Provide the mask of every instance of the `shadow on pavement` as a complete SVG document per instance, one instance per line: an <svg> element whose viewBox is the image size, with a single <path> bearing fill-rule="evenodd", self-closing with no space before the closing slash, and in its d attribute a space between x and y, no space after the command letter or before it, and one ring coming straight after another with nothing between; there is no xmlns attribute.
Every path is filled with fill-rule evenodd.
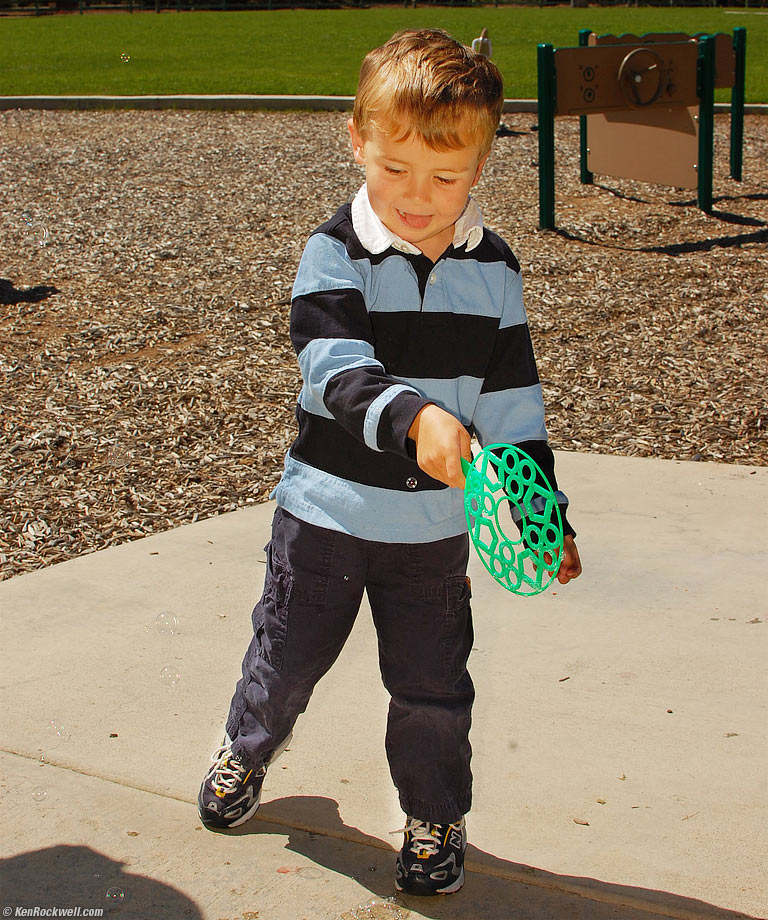
<svg viewBox="0 0 768 920"><path fill-rule="evenodd" d="M650 920L667 917L703 920L745 920L748 915L668 892L644 889L594 879L559 875L503 859L469 845L466 856L467 880L461 893L455 897L421 898L398 895L397 902L424 917L436 920L509 920L513 916L530 920ZM288 834L286 850L299 854L327 870L353 878L376 898L387 899L395 894L393 879L395 848L400 846L402 836L398 833L389 841L370 836L342 821L335 799L315 796L290 796L264 803L255 817L240 828L222 832L226 835ZM278 872L294 872L307 878L308 869L291 865L288 856ZM354 917L355 904L348 907Z"/></svg>
<svg viewBox="0 0 768 920"><path fill-rule="evenodd" d="M86 910L103 909L103 916L131 920L201 920L202 914L194 902L181 892L159 881L125 871L126 864L112 859L88 847L61 845L0 859L0 914L4 917L18 916L16 908L48 910L54 908L65 910L80 907L82 917Z"/></svg>

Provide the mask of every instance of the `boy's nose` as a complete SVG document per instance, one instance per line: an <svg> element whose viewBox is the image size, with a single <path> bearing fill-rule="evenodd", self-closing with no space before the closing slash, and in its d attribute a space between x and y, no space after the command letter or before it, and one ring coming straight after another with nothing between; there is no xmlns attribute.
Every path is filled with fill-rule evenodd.
<svg viewBox="0 0 768 920"><path fill-rule="evenodd" d="M430 198L430 184L428 176L421 178L416 176L412 176L408 189L408 197L412 200L418 202L428 202Z"/></svg>

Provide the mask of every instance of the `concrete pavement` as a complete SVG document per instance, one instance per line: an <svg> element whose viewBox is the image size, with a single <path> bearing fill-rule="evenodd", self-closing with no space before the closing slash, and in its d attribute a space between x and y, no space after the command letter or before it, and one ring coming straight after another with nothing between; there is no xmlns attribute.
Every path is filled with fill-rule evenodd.
<svg viewBox="0 0 768 920"><path fill-rule="evenodd" d="M393 901L392 868L403 822L382 749L388 699L379 679L374 635L366 605L335 669L320 683L288 750L269 772L256 818L234 832L216 835L201 828L194 801L211 752L216 747L250 630L250 610L261 589L272 505L266 503L0 582L0 640L3 653L0 729L0 912L25 908L103 908L108 916L154 920L361 920L375 917L494 920L768 917L768 682L768 551L768 468L559 453L557 471L571 501L585 572L580 580L525 600L507 594L472 560L476 642L470 665L478 692L473 729L475 804L468 818L467 884L456 897Z"/></svg>

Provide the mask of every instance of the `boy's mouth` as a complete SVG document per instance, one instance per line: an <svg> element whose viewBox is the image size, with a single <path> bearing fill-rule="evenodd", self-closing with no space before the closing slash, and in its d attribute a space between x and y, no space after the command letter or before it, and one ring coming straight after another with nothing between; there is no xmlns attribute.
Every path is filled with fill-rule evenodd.
<svg viewBox="0 0 768 920"><path fill-rule="evenodd" d="M432 218L432 215L413 214L396 209L398 215L403 222L409 227L413 229L425 229L429 224Z"/></svg>

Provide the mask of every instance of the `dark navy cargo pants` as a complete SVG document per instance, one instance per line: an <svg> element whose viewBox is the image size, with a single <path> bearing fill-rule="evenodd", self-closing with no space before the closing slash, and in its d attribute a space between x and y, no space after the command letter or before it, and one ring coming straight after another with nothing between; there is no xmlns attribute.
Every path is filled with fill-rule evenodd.
<svg viewBox="0 0 768 920"><path fill-rule="evenodd" d="M442 823L456 821L469 810L471 802L470 744L468 739L474 690L466 665L473 641L469 583L466 575L468 540L466 534L426 544L396 544L372 542L303 522L278 507L274 516L271 542L267 545L267 570L263 595L253 612L254 635L243 661L243 672L232 701L227 726L234 752L252 767L267 761L291 730L298 715L305 710L314 687L336 659L350 633L366 589L376 628L381 675L391 697L385 743L389 764L404 812L423 820Z"/></svg>

